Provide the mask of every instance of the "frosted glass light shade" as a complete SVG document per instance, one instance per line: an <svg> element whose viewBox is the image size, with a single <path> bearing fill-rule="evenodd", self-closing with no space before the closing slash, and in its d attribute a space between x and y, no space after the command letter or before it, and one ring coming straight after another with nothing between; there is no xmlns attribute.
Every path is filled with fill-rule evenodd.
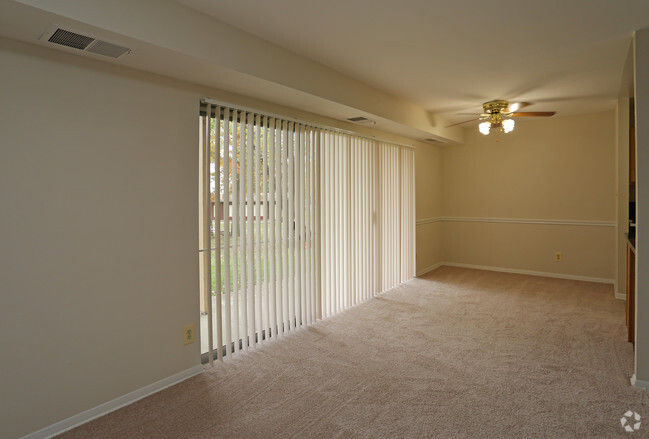
<svg viewBox="0 0 649 439"><path fill-rule="evenodd" d="M508 133L512 131L513 130L515 125L515 121L512 119L507 119L502 122L503 129L505 133Z"/></svg>
<svg viewBox="0 0 649 439"><path fill-rule="evenodd" d="M492 125L488 122L483 122L479 124L479 131L484 135L488 135L490 131L490 125Z"/></svg>

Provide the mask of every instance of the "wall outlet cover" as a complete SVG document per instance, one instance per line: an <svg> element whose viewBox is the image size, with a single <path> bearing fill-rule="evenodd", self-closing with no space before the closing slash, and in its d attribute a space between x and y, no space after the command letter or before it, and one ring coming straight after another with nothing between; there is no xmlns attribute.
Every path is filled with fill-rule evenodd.
<svg viewBox="0 0 649 439"><path fill-rule="evenodd" d="M186 345L191 344L195 342L195 326L196 325L192 324L191 325L187 325L183 327L183 333L184 345Z"/></svg>

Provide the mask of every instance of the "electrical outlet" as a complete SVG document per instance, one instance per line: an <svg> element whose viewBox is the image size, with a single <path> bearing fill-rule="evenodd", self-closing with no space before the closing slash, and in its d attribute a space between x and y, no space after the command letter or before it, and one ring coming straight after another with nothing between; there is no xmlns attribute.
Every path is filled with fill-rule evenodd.
<svg viewBox="0 0 649 439"><path fill-rule="evenodd" d="M563 257L562 252L558 251L554 253L554 261L557 262L561 262L563 261Z"/></svg>
<svg viewBox="0 0 649 439"><path fill-rule="evenodd" d="M192 324L191 325L187 325L183 327L183 333L184 345L186 345L191 344L195 342L195 326L196 325Z"/></svg>

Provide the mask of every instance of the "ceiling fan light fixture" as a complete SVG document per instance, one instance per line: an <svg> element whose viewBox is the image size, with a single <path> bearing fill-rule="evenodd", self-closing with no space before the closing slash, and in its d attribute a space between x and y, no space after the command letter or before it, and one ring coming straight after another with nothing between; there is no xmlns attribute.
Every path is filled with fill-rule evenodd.
<svg viewBox="0 0 649 439"><path fill-rule="evenodd" d="M526 102L509 103L507 100L495 100L483 103L483 112L479 117L446 126L451 127L478 120L483 121L479 126L479 130L483 135L488 135L491 129L497 129L501 132L508 133L513 131L515 123L511 118L520 117L548 117L557 114L553 111L521 112L517 110L533 104Z"/></svg>

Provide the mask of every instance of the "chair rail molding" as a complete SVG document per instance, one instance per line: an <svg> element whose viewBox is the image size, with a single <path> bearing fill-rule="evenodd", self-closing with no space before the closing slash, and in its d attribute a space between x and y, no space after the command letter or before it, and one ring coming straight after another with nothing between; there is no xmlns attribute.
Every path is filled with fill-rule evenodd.
<svg viewBox="0 0 649 439"><path fill-rule="evenodd" d="M546 225L580 226L593 227L612 227L616 229L617 225L615 221L571 220L555 219L538 219L516 218L502 218L480 217L435 217L415 221L417 226L423 225L436 222L472 222L495 223L531 224Z"/></svg>

